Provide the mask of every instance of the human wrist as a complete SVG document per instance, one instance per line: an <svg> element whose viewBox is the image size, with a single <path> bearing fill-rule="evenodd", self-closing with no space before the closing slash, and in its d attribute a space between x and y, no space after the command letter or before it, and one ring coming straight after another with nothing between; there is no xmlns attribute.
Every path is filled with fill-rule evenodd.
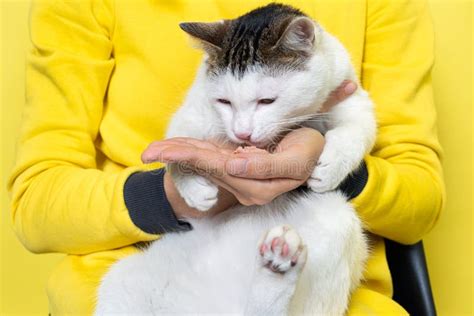
<svg viewBox="0 0 474 316"><path fill-rule="evenodd" d="M164 168L150 171L133 173L127 179L124 185L123 191L124 201L132 221L138 228L145 232L152 234L160 234L168 232L188 231L192 229L190 224L177 218L173 209L173 205L169 203L167 194L165 192L165 188L164 177L166 173Z"/></svg>

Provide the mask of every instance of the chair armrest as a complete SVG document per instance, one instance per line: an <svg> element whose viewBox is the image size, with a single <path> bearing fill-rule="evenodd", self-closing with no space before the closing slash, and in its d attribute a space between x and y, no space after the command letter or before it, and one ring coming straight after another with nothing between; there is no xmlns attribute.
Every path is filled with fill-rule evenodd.
<svg viewBox="0 0 474 316"><path fill-rule="evenodd" d="M426 263L423 245L421 241L413 245L402 245L391 240L385 239L386 253L388 263L393 283L393 299L403 307L410 315L419 316L436 316L436 311L433 297Z"/></svg>

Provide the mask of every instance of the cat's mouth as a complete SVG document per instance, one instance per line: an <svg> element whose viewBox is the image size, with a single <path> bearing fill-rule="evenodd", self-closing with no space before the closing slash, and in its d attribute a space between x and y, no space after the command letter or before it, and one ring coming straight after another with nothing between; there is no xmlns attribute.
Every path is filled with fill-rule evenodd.
<svg viewBox="0 0 474 316"><path fill-rule="evenodd" d="M250 140L240 144L241 146L246 147L255 147L259 149L263 149L264 150L271 153L275 151L278 146L279 141L280 141L283 136L282 136L272 139L268 139L256 141L250 141Z"/></svg>
<svg viewBox="0 0 474 316"><path fill-rule="evenodd" d="M279 134L273 135L273 132L271 136L267 135L264 137L259 137L259 139L252 139L252 138L245 140L238 139L236 138L231 141L240 146L247 147L247 146L251 147L255 147L261 149L263 149L269 152L274 152L278 146L279 142L292 130L298 128L296 127L294 128L288 128L284 131L281 131Z"/></svg>
<svg viewBox="0 0 474 316"><path fill-rule="evenodd" d="M267 146L267 142L263 141L245 141L245 145L247 146L251 146L256 147L262 149L266 149L265 147Z"/></svg>
<svg viewBox="0 0 474 316"><path fill-rule="evenodd" d="M247 145L256 147L260 149L263 149L271 153L272 153L278 150L279 144L282 139L290 132L295 129L297 129L297 127L293 128L288 128L288 129L270 137L266 137L265 139L250 141L249 140Z"/></svg>
<svg viewBox="0 0 474 316"><path fill-rule="evenodd" d="M267 150L271 143L269 140L232 140L233 143L238 146L245 147L254 147Z"/></svg>

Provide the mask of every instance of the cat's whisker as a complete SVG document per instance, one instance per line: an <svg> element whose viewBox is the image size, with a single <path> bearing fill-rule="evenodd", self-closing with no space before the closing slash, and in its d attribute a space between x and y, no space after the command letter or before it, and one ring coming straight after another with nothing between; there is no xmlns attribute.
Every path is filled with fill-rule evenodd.
<svg viewBox="0 0 474 316"><path fill-rule="evenodd" d="M305 116L300 116L292 118L285 119L281 119L279 122L271 123L274 124L284 124L308 122L318 122L327 121L329 117L330 116L323 116L307 115L303 115Z"/></svg>

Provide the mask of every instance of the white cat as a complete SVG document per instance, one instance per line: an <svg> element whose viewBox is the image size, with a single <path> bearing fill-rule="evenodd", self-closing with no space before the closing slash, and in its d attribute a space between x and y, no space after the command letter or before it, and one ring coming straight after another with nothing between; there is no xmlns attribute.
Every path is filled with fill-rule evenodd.
<svg viewBox="0 0 474 316"><path fill-rule="evenodd" d="M373 144L376 128L371 100L361 87L351 96L331 109L324 121L309 119L316 115L331 92L345 80L357 81L348 54L340 42L298 10L288 6L273 4L253 11L237 19L213 23L187 23L180 26L199 41L206 54L195 81L184 103L175 115L169 127L167 137L186 136L205 140L221 137L224 132L230 142L257 144L262 147L272 142L284 129L293 128L296 122L324 132L326 143L318 164L307 183L311 190L288 192L266 205L246 207L236 206L214 217L190 221L193 231L182 233L168 233L142 253L130 256L116 263L104 277L98 292L97 315L225 314L266 315L304 314L313 315L342 315L346 311L351 292L360 282L368 252L361 222L345 196L333 190L358 166ZM217 200L217 187L200 175L182 174L177 166L170 166L169 170L181 195L190 206L206 212Z"/></svg>

